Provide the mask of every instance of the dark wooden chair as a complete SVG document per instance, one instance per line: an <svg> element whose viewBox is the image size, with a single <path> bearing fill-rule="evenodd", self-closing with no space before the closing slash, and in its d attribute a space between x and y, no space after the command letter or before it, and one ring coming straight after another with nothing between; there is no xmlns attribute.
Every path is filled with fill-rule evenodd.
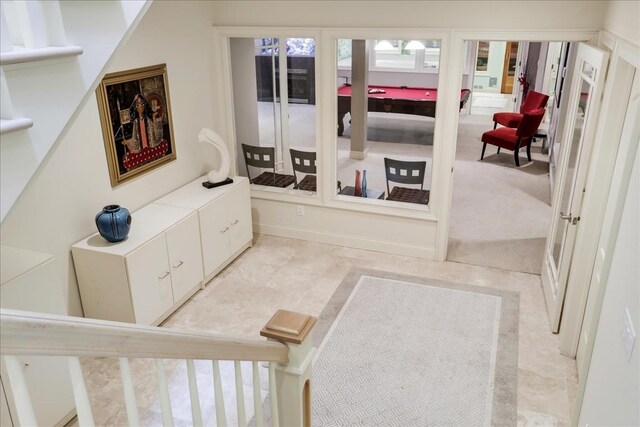
<svg viewBox="0 0 640 427"><path fill-rule="evenodd" d="M483 145L481 156L481 160L483 160L487 144L491 144L498 147L497 153L500 153L500 149L503 148L514 151L515 166L520 167L519 158L519 149L526 145L528 162L532 160L530 150L533 136L536 135L538 127L543 119L545 112L544 107L524 114L517 128L502 127L485 132L481 138Z"/></svg>
<svg viewBox="0 0 640 427"><path fill-rule="evenodd" d="M317 188L316 171L316 152L310 152L290 149L290 153L294 179L294 189L298 189L302 190L315 192ZM297 172L306 174L301 181L298 181Z"/></svg>
<svg viewBox="0 0 640 427"><path fill-rule="evenodd" d="M426 167L426 161L401 161L388 158L384 158L387 189L388 196L386 200L391 200L409 203L428 204L430 192L429 190L424 190L423 186ZM404 184L409 184L420 185L420 189L400 186L394 186L390 192L389 187L389 181Z"/></svg>
<svg viewBox="0 0 640 427"><path fill-rule="evenodd" d="M245 144L241 144L247 172L247 176L252 184L276 187L285 188L294 183L295 179L293 175L279 174L275 172L275 149L272 147L258 147ZM250 166L257 168L265 168L272 169L273 172L266 171L254 178L251 177Z"/></svg>

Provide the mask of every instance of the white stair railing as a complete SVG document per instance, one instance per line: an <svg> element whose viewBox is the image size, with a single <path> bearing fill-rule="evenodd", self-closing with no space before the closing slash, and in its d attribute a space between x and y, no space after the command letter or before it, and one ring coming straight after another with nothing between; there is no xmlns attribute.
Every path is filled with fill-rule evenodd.
<svg viewBox="0 0 640 427"><path fill-rule="evenodd" d="M254 417L256 427L265 425L258 367L258 362L269 362L270 426L310 426L310 404L308 398L308 385L311 379L311 362L313 351L307 338L316 319L310 316L279 310L261 332L270 341L241 339L165 328L3 309L0 312L0 352L7 378L5 384L15 396L15 426L38 425L18 356L63 356L68 358L79 426L93 426L95 422L79 357L113 357L119 359L125 405L129 426L141 425L130 360L138 358L153 358L155 362L162 421L164 426L172 426L174 422L171 407L171 399L164 364L165 359L186 359L192 415L192 425L197 426L203 424L194 360L211 360L213 369L214 404L217 426L227 426L225 402L219 360L231 360L235 361L235 377L237 421L239 426L247 426L247 415L245 410L241 361L252 362L253 369Z"/></svg>

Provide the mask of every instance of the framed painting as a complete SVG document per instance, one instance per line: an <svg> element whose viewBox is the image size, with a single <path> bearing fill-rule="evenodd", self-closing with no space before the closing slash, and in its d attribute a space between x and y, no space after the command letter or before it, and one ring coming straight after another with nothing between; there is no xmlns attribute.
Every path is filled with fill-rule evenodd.
<svg viewBox="0 0 640 427"><path fill-rule="evenodd" d="M112 187L176 159L169 94L166 63L154 66L107 74L103 79L96 91L106 153Z"/></svg>

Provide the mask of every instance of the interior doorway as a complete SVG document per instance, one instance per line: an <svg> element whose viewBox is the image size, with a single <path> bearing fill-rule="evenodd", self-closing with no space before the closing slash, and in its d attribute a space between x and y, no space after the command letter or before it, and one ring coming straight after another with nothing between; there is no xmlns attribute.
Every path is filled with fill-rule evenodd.
<svg viewBox="0 0 640 427"><path fill-rule="evenodd" d="M513 94L514 82L516 74L516 68L518 64L518 51L519 43L516 41L508 41L506 44L505 54L503 64L503 68L501 90L501 94Z"/></svg>
<svg viewBox="0 0 640 427"><path fill-rule="evenodd" d="M499 268L540 275L548 230L551 224L551 188L549 180L549 157L546 138L541 135L546 134L549 123L542 120L530 149L531 161L526 157L524 148L520 150L519 167L514 161L514 151L488 144L483 160L480 160L483 148L482 134L504 126L494 123L493 115L498 112L518 112L527 92L535 91L549 95L555 94L558 86L551 87L551 81L558 83L557 44L548 42L496 41L466 41L477 45L473 90L476 101L492 91L494 96L502 96L510 98L503 109L487 110L472 106L471 114L461 117L459 122L447 260ZM557 120L564 114L558 103L547 101L544 105ZM491 75L492 48L494 64L499 64L498 74ZM482 86L483 80L494 85L491 89ZM554 66L546 64L549 57Z"/></svg>

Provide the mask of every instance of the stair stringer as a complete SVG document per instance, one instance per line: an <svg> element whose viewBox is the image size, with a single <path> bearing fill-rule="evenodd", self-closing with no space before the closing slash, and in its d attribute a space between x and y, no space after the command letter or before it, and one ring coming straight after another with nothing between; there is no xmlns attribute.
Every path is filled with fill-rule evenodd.
<svg viewBox="0 0 640 427"><path fill-rule="evenodd" d="M0 146L0 222L2 221L50 155L87 100L95 91L116 52L127 41L150 6L153 0L125 0L104 2L86 2L62 1L60 5L68 43L82 47L84 54L74 57L2 66L7 92L4 96L9 96L14 114L19 117L27 117L33 121L32 128L2 135ZM82 159L70 159L70 161L82 161Z"/></svg>

